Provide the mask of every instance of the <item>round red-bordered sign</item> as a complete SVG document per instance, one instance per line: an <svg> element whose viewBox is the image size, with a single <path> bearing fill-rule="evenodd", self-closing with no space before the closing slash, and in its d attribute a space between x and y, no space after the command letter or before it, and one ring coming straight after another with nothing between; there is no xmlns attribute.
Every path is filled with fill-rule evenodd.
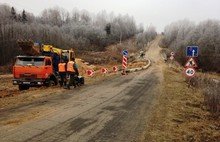
<svg viewBox="0 0 220 142"><path fill-rule="evenodd" d="M117 67L115 65L112 69L113 71L117 71Z"/></svg>
<svg viewBox="0 0 220 142"><path fill-rule="evenodd" d="M192 78L196 75L196 71L195 68L191 67L187 67L186 69L185 67L184 73L187 77Z"/></svg>

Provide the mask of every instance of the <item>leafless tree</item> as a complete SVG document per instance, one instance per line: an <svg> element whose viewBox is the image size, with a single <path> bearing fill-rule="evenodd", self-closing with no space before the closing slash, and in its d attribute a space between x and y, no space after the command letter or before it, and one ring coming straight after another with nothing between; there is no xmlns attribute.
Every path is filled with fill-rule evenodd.
<svg viewBox="0 0 220 142"><path fill-rule="evenodd" d="M137 45L143 48L144 47L151 41L155 39L157 35L156 30L156 28L155 27L151 25L152 26L147 27L146 30L141 33L140 33L136 35L136 39Z"/></svg>

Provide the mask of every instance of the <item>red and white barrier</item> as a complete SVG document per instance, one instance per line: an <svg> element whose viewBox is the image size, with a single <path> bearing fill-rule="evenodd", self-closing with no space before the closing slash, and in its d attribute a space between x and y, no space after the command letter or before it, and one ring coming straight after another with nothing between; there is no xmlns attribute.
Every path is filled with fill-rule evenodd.
<svg viewBox="0 0 220 142"><path fill-rule="evenodd" d="M127 56L124 55L123 57L122 66L123 69L127 69Z"/></svg>

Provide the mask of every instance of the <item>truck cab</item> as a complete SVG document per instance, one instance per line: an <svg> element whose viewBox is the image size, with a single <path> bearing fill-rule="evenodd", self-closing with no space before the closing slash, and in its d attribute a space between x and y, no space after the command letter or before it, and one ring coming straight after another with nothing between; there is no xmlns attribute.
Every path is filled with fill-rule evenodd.
<svg viewBox="0 0 220 142"><path fill-rule="evenodd" d="M18 56L17 55L15 64L13 67L13 73L14 79L11 81L13 81L13 85L18 85L20 91L21 90L26 90L30 88L28 87L47 86L56 85L58 82L57 76L55 71L54 68L53 62L51 57L47 56Z"/></svg>

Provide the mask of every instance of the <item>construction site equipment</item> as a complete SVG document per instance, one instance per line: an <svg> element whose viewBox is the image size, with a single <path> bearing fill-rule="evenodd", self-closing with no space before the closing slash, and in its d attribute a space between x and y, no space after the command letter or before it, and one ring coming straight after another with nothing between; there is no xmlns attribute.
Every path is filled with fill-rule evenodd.
<svg viewBox="0 0 220 142"><path fill-rule="evenodd" d="M14 77L13 81L13 85L17 85L19 86L19 90L26 90L30 88L28 87L42 86L44 85L50 87L48 86L57 85L58 83L58 79L56 74L54 70L52 58L47 56L17 56L15 64L13 67L13 73Z"/></svg>
<svg viewBox="0 0 220 142"><path fill-rule="evenodd" d="M31 40L17 40L17 44L18 46L22 51L25 55L32 56L41 55L45 55L49 56L47 55L51 53L56 53L61 59L64 58L62 59L68 58L66 59L71 60L73 56L75 59L75 53L72 49L68 50L64 50L59 48L57 48L51 45L47 45L43 44L40 42L34 42Z"/></svg>
<svg viewBox="0 0 220 142"><path fill-rule="evenodd" d="M18 85L19 86L19 90L25 90L30 88L28 87L41 86L48 86L57 85L59 81L58 70L58 65L62 59L65 63L66 62L70 61L74 56L75 59L75 54L73 50L65 50L57 48L51 45L45 45L40 42L34 42L31 40L17 40L17 44L19 48L23 51L24 55L22 56L18 56L16 57L16 61L13 67L13 71L14 79L12 80L14 85Z"/></svg>

